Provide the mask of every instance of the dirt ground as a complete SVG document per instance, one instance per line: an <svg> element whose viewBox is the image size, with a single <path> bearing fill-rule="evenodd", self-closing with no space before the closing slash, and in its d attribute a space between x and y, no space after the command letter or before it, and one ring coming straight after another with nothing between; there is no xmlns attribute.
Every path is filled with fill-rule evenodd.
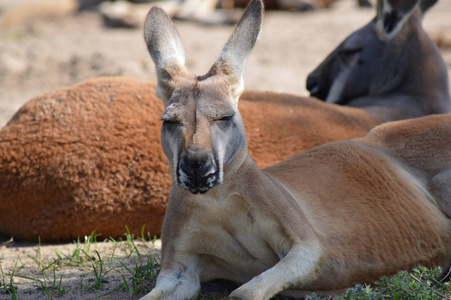
<svg viewBox="0 0 451 300"><path fill-rule="evenodd" d="M4 125L19 107L32 97L57 88L73 84L92 77L116 75L156 79L154 67L148 54L142 36L142 29L114 29L104 27L101 17L94 12L85 11L65 18L42 19L20 26L0 31L0 127ZM306 95L305 82L307 76L343 38L369 21L374 15L374 9L359 9L352 0L340 0L330 9L306 13L286 12L268 12L265 17L261 38L247 62L245 80L246 88ZM84 260L88 267L81 266L69 267L65 264L53 274L52 268L42 269L45 263L49 264L57 259L59 253L65 253L71 258L80 245L72 244L38 246L34 244L14 242L1 247L1 243L10 237L0 238L0 288L9 282L15 267L22 277L14 277L21 299L92 299L106 294L119 286L124 275L130 276L125 269L112 264L107 268L113 270L107 274L101 289L93 289L94 268L91 260ZM186 50L186 65L193 73L202 74L206 72L217 57L232 30L231 26L206 26L182 21L175 22ZM151 246L142 244L134 251L126 241L118 246L112 241L105 243L92 243L92 249L98 249L102 257L123 257L122 262L130 268L143 259L137 252L152 253ZM449 34L451 30L451 0L442 0L425 16L424 23L428 32ZM60 279L66 291L61 297L54 292L47 294L39 281L30 278L44 280L45 276L58 283ZM136 299L144 293L142 288L137 295L120 289L108 295L103 299ZM451 49L441 49L449 70L451 68ZM0 299L11 299L10 295L0 290ZM96 252L90 252L95 259Z"/></svg>

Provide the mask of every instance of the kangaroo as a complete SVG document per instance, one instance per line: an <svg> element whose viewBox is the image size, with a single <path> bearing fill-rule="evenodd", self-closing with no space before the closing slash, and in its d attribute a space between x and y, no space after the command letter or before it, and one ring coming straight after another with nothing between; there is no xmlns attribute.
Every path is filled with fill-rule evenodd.
<svg viewBox="0 0 451 300"><path fill-rule="evenodd" d="M152 7L145 21L145 39L158 73L158 93L165 107L162 117L161 137L163 150L168 159L172 181L169 201L162 229L161 269L154 289L141 299L195 299L202 281L221 278L244 284L230 294L229 299L267 299L284 289L288 295L299 296L308 291L341 289L358 283L369 283L379 278L416 265L443 266L451 260L451 221L438 203L450 200L449 188L444 185L451 166L451 115L441 115L384 124L373 129L365 138L336 142L320 146L262 170L258 168L248 154L246 133L238 107L239 96L244 87L243 78L244 64L259 35L263 14L262 0L252 0L219 57L206 75L190 76L185 67L181 42L174 26L162 10Z"/></svg>
<svg viewBox="0 0 451 300"><path fill-rule="evenodd" d="M382 122L398 119L413 118L429 114L446 113L450 112L451 106L448 77L446 66L438 49L422 27L422 16L438 0L404 1L381 0L377 1L377 15L372 21L346 38L307 78L306 86L311 95L329 103L334 103L363 109Z"/></svg>
<svg viewBox="0 0 451 300"><path fill-rule="evenodd" d="M5 127L0 130L0 232L13 236L17 239L49 241L55 242L70 241L89 234L94 230L106 237L122 238L126 224L132 234L140 235L143 226L152 235L160 235L171 184L170 171L159 140L161 124L157 121L162 112L161 100L155 96L155 83L133 78L108 78L92 79L76 85L47 93L28 101ZM240 97L239 108L245 124L249 141L248 152L259 168L265 168L297 154L332 141L362 137L383 121L409 118L412 110L447 113L446 104L441 111L436 108L434 96L417 98L418 102L405 102L405 109L392 108L397 111L406 113L393 116L389 110L381 110L370 115L368 110L371 106L360 108L334 104L294 95L246 90ZM432 86L422 93L436 91L437 97L448 92L440 88L441 79L437 73ZM436 177L432 188L440 194L447 195L440 187L447 174ZM59 126L63 116L67 126ZM139 146L122 149L124 144ZM74 208L62 211L61 206ZM421 52L424 45L415 50ZM182 58L183 49L178 49ZM91 116L87 121L86 114Z"/></svg>

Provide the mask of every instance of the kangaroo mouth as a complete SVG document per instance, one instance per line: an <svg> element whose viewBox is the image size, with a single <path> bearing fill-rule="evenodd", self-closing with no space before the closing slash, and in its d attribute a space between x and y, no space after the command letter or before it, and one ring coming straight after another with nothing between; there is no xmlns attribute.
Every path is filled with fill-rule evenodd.
<svg viewBox="0 0 451 300"><path fill-rule="evenodd" d="M311 91L310 92L310 96L312 97L316 97L321 100L325 100L324 99L320 99L320 95L321 96L319 92L320 90L318 85L313 87L307 90Z"/></svg>
<svg viewBox="0 0 451 300"><path fill-rule="evenodd" d="M329 95L329 90L325 89L322 89L318 84L317 86L313 87L309 90L310 94L310 97L312 97L316 98L321 101L327 102L327 99Z"/></svg>

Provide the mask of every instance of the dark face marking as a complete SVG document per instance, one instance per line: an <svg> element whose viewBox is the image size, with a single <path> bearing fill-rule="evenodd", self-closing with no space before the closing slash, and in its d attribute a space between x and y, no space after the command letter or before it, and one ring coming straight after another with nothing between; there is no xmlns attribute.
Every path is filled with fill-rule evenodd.
<svg viewBox="0 0 451 300"><path fill-rule="evenodd" d="M395 10L384 14L383 23L384 30L385 30L387 34L390 34L396 26L400 21L401 20L401 16Z"/></svg>
<svg viewBox="0 0 451 300"><path fill-rule="evenodd" d="M251 225L252 224L255 222L255 219L253 215L249 212L247 216L247 218Z"/></svg>
<svg viewBox="0 0 451 300"><path fill-rule="evenodd" d="M193 194L204 193L219 183L219 168L217 167L217 163L211 152L197 151L189 151L183 151L180 160L179 167L177 171L177 181L179 185L187 189Z"/></svg>

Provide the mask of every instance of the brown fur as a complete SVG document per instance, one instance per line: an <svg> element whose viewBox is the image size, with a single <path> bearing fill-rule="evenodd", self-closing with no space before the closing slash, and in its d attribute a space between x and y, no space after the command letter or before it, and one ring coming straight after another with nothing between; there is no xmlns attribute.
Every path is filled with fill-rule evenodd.
<svg viewBox="0 0 451 300"><path fill-rule="evenodd" d="M447 265L451 256L451 233L450 222L442 211L435 205L435 199L426 188L434 176L451 167L451 115L425 117L415 120L393 122L378 126L365 137L359 140L338 142L319 147L269 168L265 170L279 180L291 191L299 190L299 203L325 249L328 261L317 281L306 288L327 289L341 288L358 283L370 283L383 275L391 275L402 269L409 269L419 264L428 266ZM343 267L352 265L358 266L351 273L341 274Z"/></svg>
<svg viewBox="0 0 451 300"><path fill-rule="evenodd" d="M0 232L19 239L49 241L70 241L93 231L117 238L123 236L126 224L132 233L140 236L142 226L153 235L159 235L171 184L167 160L161 149L159 118L163 110L160 100L155 97L155 84L144 80L131 78L100 78L86 81L75 86L54 91L35 98L26 103L0 132ZM362 136L377 123L357 109L329 105L313 99L289 95L266 92L246 91L242 96L240 109L247 118L245 123L250 141L250 152L260 167L266 167L312 147L332 141Z"/></svg>
<svg viewBox="0 0 451 300"><path fill-rule="evenodd" d="M139 234L143 224L153 234L159 234L159 228L165 211L170 180L164 156L161 150L159 132L160 122L158 117L162 110L161 103L156 101L154 84L138 79L112 78L90 80L74 87L57 90L35 98L26 103L0 132L0 232L11 235L18 239L49 241L69 241L94 231L118 238L125 232L126 224L134 234Z"/></svg>

